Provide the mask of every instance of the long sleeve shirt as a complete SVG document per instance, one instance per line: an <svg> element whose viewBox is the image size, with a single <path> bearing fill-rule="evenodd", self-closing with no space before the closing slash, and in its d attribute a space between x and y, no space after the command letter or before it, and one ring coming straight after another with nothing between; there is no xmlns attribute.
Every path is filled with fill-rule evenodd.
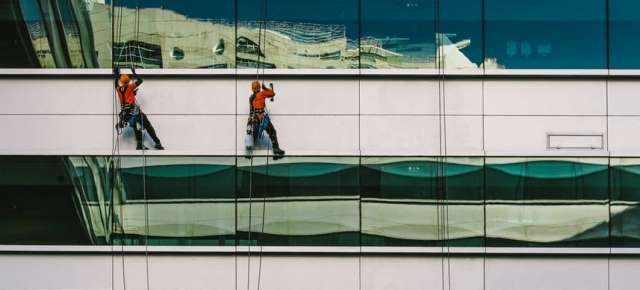
<svg viewBox="0 0 640 290"><path fill-rule="evenodd" d="M263 88L260 92L256 93L251 105L252 105L252 109L264 109L265 107L265 100L268 98L272 98L275 96L275 92L272 90L268 88Z"/></svg>

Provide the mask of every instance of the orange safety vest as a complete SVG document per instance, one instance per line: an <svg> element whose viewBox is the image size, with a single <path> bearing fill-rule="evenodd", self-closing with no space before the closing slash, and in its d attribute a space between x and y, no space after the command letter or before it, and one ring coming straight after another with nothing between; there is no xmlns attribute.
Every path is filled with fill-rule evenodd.
<svg viewBox="0 0 640 290"><path fill-rule="evenodd" d="M135 82L130 81L127 85L117 86L116 90L121 104L122 106L129 105L134 105L136 101L135 91L136 87L136 86Z"/></svg>

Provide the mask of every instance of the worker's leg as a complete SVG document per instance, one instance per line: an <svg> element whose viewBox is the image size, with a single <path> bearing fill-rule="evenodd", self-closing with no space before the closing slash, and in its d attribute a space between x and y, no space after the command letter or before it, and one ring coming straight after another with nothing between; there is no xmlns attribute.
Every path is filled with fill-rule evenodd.
<svg viewBox="0 0 640 290"><path fill-rule="evenodd" d="M279 144L277 139L277 135L276 130L273 125L271 121L269 121L267 126L266 131L268 135L271 140L274 154L277 155L284 155L284 151L280 149Z"/></svg>
<svg viewBox="0 0 640 290"><path fill-rule="evenodd" d="M142 127L140 124L136 124L133 126L136 142L137 144L136 149L139 150L145 150L148 148L144 147L143 140L143 136Z"/></svg>
<svg viewBox="0 0 640 290"><path fill-rule="evenodd" d="M140 112L140 116L139 119L142 124L141 128L144 128L155 143L155 148L158 149L164 149L161 144L160 140L157 136L155 131L152 125L146 115L142 112Z"/></svg>

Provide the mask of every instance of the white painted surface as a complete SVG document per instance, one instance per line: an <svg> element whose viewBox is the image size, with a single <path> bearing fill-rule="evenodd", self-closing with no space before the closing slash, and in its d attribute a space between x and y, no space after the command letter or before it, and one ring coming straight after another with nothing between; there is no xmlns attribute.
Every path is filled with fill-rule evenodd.
<svg viewBox="0 0 640 290"><path fill-rule="evenodd" d="M485 85L485 114L490 115L606 115L606 81L587 80L583 81L559 80L486 80Z"/></svg>
<svg viewBox="0 0 640 290"><path fill-rule="evenodd" d="M233 115L235 110L235 83L233 79L205 79L201 78L189 79L180 78L182 79L145 79L145 82L140 86L138 100L144 112L148 114L228 114Z"/></svg>
<svg viewBox="0 0 640 290"><path fill-rule="evenodd" d="M547 134L552 133L567 133L571 134L576 133L583 133L587 134L600 133L606 134L607 130L607 126L606 117L559 116L485 116L485 146L487 155L510 155L514 156L541 155L563 155L567 156L598 155L606 155L606 150L594 150L556 149L552 150L547 148Z"/></svg>
<svg viewBox="0 0 640 290"><path fill-rule="evenodd" d="M290 154L351 155L437 155L440 151L440 136L447 135L447 155L480 155L484 146L488 155L599 155L616 154L640 156L640 139L635 137L640 128L640 102L636 97L639 86L634 80L610 79L608 86L609 117L607 117L607 86L604 80L540 79L489 79L484 81L469 79L446 79L440 89L434 79L419 79L414 76L393 75L388 78L363 78L359 83L356 74L342 76L274 80L277 92L276 101L267 103L279 134L281 146ZM111 154L113 101L112 82L108 75L99 74L92 77L48 78L34 80L32 75L0 80L0 84L14 89L2 91L4 106L0 107L1 135L5 136L0 144L0 154ZM165 155L233 155L244 152L243 144L250 78L237 79L213 74L208 78L198 75L178 74L176 78L149 76L141 88L139 100L167 149L163 152L151 151L146 153ZM611 150L546 150L547 133L602 133ZM123 142L121 154L135 154L132 136ZM440 133L438 113L442 109L447 112L447 131ZM438 109L438 94L444 94L442 108Z"/></svg>
<svg viewBox="0 0 640 290"><path fill-rule="evenodd" d="M608 87L609 99L609 114L614 116L619 115L640 115L640 82L635 80L616 80L612 81L609 81Z"/></svg>
<svg viewBox="0 0 640 290"><path fill-rule="evenodd" d="M345 80L338 79L332 80L270 80L268 79L263 82L267 84L273 83L276 95L274 101L266 101L266 105L271 115L358 115L358 82L349 79ZM237 87L237 114L249 114L249 98L251 93L251 80L238 80Z"/></svg>
<svg viewBox="0 0 640 290"><path fill-rule="evenodd" d="M636 259L621 257L611 257L609 269L607 257L528 256L524 257L510 256L467 257L453 256L449 259L436 256L365 256L360 259L353 255L338 256L324 255L320 256L296 255L281 256L263 255L261 271L258 253L254 251L249 265L246 256L220 255L150 255L147 260L144 254L128 255L123 260L121 255L73 255L21 254L0 256L0 289L125 289L147 289L146 271L148 265L150 289L237 289L247 289L247 280L251 284L249 289L257 289L258 276L260 276L260 288L265 290L296 289L442 289L444 272L444 286L451 284L451 288L464 290L485 289L502 290L540 290L545 289L575 290L597 290L608 289L606 284L611 283L611 289L619 290L636 289L639 282L637 272L640 262Z"/></svg>
<svg viewBox="0 0 640 290"><path fill-rule="evenodd" d="M446 116L446 155L467 155L476 156L484 154L483 147L483 123L482 116Z"/></svg>
<svg viewBox="0 0 640 290"><path fill-rule="evenodd" d="M594 289L607 289L608 279L607 259L579 258L561 258L553 257L549 258L529 257L507 257L486 259L486 289L497 290L546 290L550 289L559 290Z"/></svg>
<svg viewBox="0 0 640 290"><path fill-rule="evenodd" d="M377 114L386 115L395 115L438 114L438 88L437 81L413 80L390 80L386 81L376 80L363 80L360 84L360 112L364 115L373 115Z"/></svg>
<svg viewBox="0 0 640 290"><path fill-rule="evenodd" d="M442 95L445 96L445 101L443 105L445 111L447 115L483 115L483 84L482 80L445 80L443 83L443 90Z"/></svg>
<svg viewBox="0 0 640 290"><path fill-rule="evenodd" d="M361 116L361 144L362 155L440 155L440 124L437 116Z"/></svg>
<svg viewBox="0 0 640 290"><path fill-rule="evenodd" d="M358 120L357 116L285 116L272 115L271 119L276 130L279 142L282 149L289 155L359 155L358 128ZM239 115L237 123L237 150L238 154L244 154L245 150L244 138L246 133L247 115ZM267 146L271 144L265 133L264 141ZM265 150L257 150L253 153L261 154L265 154ZM261 145L261 149L268 148Z"/></svg>
<svg viewBox="0 0 640 290"><path fill-rule="evenodd" d="M25 154L39 154L46 155L65 154L69 155L86 154L110 154L112 141L111 134L113 128L111 115L0 115L0 135L3 139L0 143L0 154L20 155Z"/></svg>
<svg viewBox="0 0 640 290"><path fill-rule="evenodd" d="M640 116L611 116L609 120L609 145L611 154L615 156L636 156L640 155Z"/></svg>
<svg viewBox="0 0 640 290"><path fill-rule="evenodd" d="M153 126L156 132L166 150L161 151L153 150L147 150L144 154L151 155L235 155L234 130L235 116L231 115L148 115L149 120ZM120 137L120 152L127 154L141 154L141 151L135 151L136 143L134 133L132 128L127 128ZM145 143L150 149L154 144L147 134L145 134Z"/></svg>
<svg viewBox="0 0 640 290"><path fill-rule="evenodd" d="M0 106L0 114L110 114L113 110L113 82L103 79L77 79L70 78L66 79L0 79L0 99L2 99L2 106Z"/></svg>

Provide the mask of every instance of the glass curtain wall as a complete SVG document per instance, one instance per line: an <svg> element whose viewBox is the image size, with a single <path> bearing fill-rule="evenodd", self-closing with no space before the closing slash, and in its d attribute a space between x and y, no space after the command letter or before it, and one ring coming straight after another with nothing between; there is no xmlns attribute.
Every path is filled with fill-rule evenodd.
<svg viewBox="0 0 640 290"><path fill-rule="evenodd" d="M487 69L603 69L607 68L606 57L607 38L606 33L606 0L523 0L519 1L507 0L485 0L485 23L486 61L493 63L485 65Z"/></svg>
<svg viewBox="0 0 640 290"><path fill-rule="evenodd" d="M637 158L601 158L411 157L289 157L276 161L261 158L225 157L132 156L113 159L109 156L63 156L39 157L0 156L0 167L5 173L0 180L1 245L104 245L109 244L199 246L265 245L270 246L416 246L571 247L638 247L638 169L640 163Z"/></svg>
<svg viewBox="0 0 640 290"><path fill-rule="evenodd" d="M640 67L640 41L637 37L634 37L640 29L640 2L635 0L608 0L609 6L609 37L610 69L639 69Z"/></svg>
<svg viewBox="0 0 640 290"><path fill-rule="evenodd" d="M608 246L609 205L608 158L582 158L552 159L524 158L487 158L485 167L486 181L486 236L487 246Z"/></svg>
<svg viewBox="0 0 640 290"><path fill-rule="evenodd" d="M640 210L637 208L640 203L640 159L634 158L611 158L611 209L611 244L615 247L636 247L640 246Z"/></svg>
<svg viewBox="0 0 640 290"><path fill-rule="evenodd" d="M300 1L290 0L236 0L238 8L238 35L236 44L237 56L237 64L239 68L253 68L257 67L291 69L307 68L320 69L339 69L358 68L358 0L350 0Z"/></svg>
<svg viewBox="0 0 640 290"><path fill-rule="evenodd" d="M152 0L123 1L119 0L67 0L61 1L9 0L3 2L1 18L3 38L0 42L5 51L0 61L1 68L109 68L112 64L145 68L253 68L258 67L288 69L312 68L317 69L355 69L360 67L370 69L475 69L481 67L493 69L636 69L640 66L640 59L635 52L640 45L633 35L640 27L637 0L521 0L417 0L385 1L379 0L319 1L303 2L288 0L188 0L184 1Z"/></svg>

